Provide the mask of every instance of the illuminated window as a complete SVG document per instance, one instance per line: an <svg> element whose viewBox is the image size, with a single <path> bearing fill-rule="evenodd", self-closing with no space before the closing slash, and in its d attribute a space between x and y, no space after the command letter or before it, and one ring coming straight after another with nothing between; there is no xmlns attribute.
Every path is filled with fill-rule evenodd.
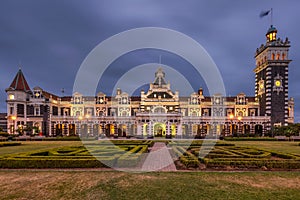
<svg viewBox="0 0 300 200"><path fill-rule="evenodd" d="M276 57L276 60L279 60L280 58L280 54L278 53Z"/></svg>
<svg viewBox="0 0 300 200"><path fill-rule="evenodd" d="M275 54L273 52L272 56L272 60L275 60Z"/></svg>
<svg viewBox="0 0 300 200"><path fill-rule="evenodd" d="M12 94L10 94L9 97L10 100L14 100L14 95Z"/></svg>

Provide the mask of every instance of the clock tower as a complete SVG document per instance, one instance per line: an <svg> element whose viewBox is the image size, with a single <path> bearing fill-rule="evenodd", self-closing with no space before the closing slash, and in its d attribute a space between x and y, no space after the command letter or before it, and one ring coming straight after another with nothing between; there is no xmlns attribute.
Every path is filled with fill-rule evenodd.
<svg viewBox="0 0 300 200"><path fill-rule="evenodd" d="M289 58L288 52L290 47L290 42L287 37L284 41L283 39L277 38L277 29L272 25L271 25L266 35L266 43L261 45L256 51L255 57L256 61L256 68L254 69L255 75L255 95L256 99L259 103L260 107L260 115L265 116L271 116L271 126L276 125L287 125L288 121L289 110L288 87L288 66L291 61Z"/></svg>

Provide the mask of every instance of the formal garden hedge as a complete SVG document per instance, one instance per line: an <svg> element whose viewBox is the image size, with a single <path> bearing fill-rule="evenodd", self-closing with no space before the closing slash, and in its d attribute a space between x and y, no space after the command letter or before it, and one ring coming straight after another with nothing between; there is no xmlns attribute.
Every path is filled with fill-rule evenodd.
<svg viewBox="0 0 300 200"><path fill-rule="evenodd" d="M19 142L0 142L0 147L13 146L18 146L22 144Z"/></svg>
<svg viewBox="0 0 300 200"><path fill-rule="evenodd" d="M263 150L255 148L249 147L225 146L216 146L203 158L199 157L200 148L198 147L188 149L192 154L199 158L202 163L206 165L207 168L226 168L229 166L233 168L246 168L250 169L255 168L260 168L264 167L270 169L300 169L300 154L287 154L270 151Z"/></svg>
<svg viewBox="0 0 300 200"><path fill-rule="evenodd" d="M149 150L149 147L153 146L154 140L102 140L88 142L83 146L69 146L43 150L39 150L22 153L11 154L0 156L0 168L83 168L106 167L133 167L137 166ZM236 169L257 169L262 168L273 169L300 169L300 153L285 153L244 146L235 146L235 144L218 141L219 142L197 140L192 142L190 141L176 141L166 140L165 142L170 147L170 151L177 159L176 164L181 168L183 165L186 168L198 168L204 165L208 168L226 169L229 166ZM0 146L22 145L20 142L0 142Z"/></svg>
<svg viewBox="0 0 300 200"><path fill-rule="evenodd" d="M251 147L247 147L235 146L235 144L220 142L222 141L214 142L210 142L208 141L204 142L200 140L197 140L192 142L186 141L173 141L168 143L172 148L172 150L177 157L179 157L178 161L187 168L200 168L200 163L204 164L206 168L221 168L226 169L229 167L231 168L242 169L246 168L251 169L267 168L268 169L300 169L300 154L292 153L281 153L273 151L269 151ZM182 167L177 164L177 169Z"/></svg>
<svg viewBox="0 0 300 200"><path fill-rule="evenodd" d="M63 147L46 150L42 150L8 155L0 157L0 168L84 168L107 167L135 167L141 159L143 154L144 153L148 152L148 146L153 145L152 142L146 141L138 141L115 142L120 144L117 144L112 145L109 141L103 141L96 143L91 143L85 146L77 146Z"/></svg>
<svg viewBox="0 0 300 200"><path fill-rule="evenodd" d="M224 140L229 141L279 141L276 138L272 137L224 137Z"/></svg>

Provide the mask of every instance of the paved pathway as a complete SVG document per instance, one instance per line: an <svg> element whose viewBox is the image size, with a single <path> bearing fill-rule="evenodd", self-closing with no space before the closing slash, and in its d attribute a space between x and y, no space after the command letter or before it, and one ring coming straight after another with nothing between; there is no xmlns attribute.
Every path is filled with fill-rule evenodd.
<svg viewBox="0 0 300 200"><path fill-rule="evenodd" d="M156 142L153 146L150 152L147 156L142 166L142 171L177 171L175 165L167 147L165 143L161 142Z"/></svg>

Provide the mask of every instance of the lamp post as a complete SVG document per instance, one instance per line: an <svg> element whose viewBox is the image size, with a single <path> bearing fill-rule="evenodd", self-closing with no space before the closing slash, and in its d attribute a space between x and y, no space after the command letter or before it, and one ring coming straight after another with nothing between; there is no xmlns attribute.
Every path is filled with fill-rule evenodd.
<svg viewBox="0 0 300 200"><path fill-rule="evenodd" d="M241 129L240 125L241 126L240 124L242 119L242 116L238 116L237 120L238 118L238 128L239 132L242 132Z"/></svg>
<svg viewBox="0 0 300 200"><path fill-rule="evenodd" d="M86 136L88 138L90 133L89 122L90 115L88 114L85 115L85 116L87 124L86 123L87 127L87 131Z"/></svg>
<svg viewBox="0 0 300 200"><path fill-rule="evenodd" d="M78 123L77 129L77 133L81 138L81 122L83 118L82 116L78 116L78 120L76 121L78 121L77 125Z"/></svg>
<svg viewBox="0 0 300 200"><path fill-rule="evenodd" d="M11 118L13 121L13 126L12 133L15 134L15 129L16 125L15 122L17 118L16 116L11 116Z"/></svg>
<svg viewBox="0 0 300 200"><path fill-rule="evenodd" d="M230 133L232 137L233 135L233 121L234 115L232 114L229 115L230 121Z"/></svg>

